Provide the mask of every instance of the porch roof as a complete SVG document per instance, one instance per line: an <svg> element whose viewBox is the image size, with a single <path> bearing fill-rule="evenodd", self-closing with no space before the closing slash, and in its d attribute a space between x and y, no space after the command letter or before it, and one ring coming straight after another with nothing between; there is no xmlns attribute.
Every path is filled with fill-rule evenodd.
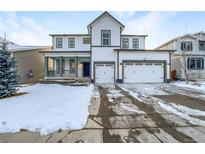
<svg viewBox="0 0 205 154"><path fill-rule="evenodd" d="M41 53L46 57L91 57L91 52L89 51L40 51L40 53Z"/></svg>
<svg viewBox="0 0 205 154"><path fill-rule="evenodd" d="M85 51L39 51L39 53L91 53L91 51L87 51L89 50Z"/></svg>

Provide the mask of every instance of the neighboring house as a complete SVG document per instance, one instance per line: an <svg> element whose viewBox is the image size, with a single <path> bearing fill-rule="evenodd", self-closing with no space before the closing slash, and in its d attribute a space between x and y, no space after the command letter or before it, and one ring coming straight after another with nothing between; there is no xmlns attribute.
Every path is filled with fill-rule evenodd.
<svg viewBox="0 0 205 154"><path fill-rule="evenodd" d="M162 45L155 49L168 50L177 50L173 53L172 58L172 71L176 71L176 75L177 79L186 79L186 74L188 74L189 78L189 79L193 80L198 79L205 79L205 70L204 66L205 54L205 33L203 32L200 32L192 34L188 34L181 36L175 38ZM185 73L185 69L186 69L188 73Z"/></svg>
<svg viewBox="0 0 205 154"><path fill-rule="evenodd" d="M40 81L38 80L44 77L44 59L42 54L38 52L42 51L51 50L51 47L47 46L21 46L12 42L7 40L7 47L10 52L11 52L11 56L15 59L17 67L18 81L20 83L34 83ZM4 39L0 38L0 42L4 41L2 40Z"/></svg>
<svg viewBox="0 0 205 154"><path fill-rule="evenodd" d="M164 82L170 81L170 63L172 50L145 50L145 38L147 35L122 34L125 26L107 12L106 11L87 26L88 34L51 34L53 47L51 51L42 52L45 57L45 80L54 79L83 78L88 78L97 83L113 83L117 82L124 83L141 83Z"/></svg>

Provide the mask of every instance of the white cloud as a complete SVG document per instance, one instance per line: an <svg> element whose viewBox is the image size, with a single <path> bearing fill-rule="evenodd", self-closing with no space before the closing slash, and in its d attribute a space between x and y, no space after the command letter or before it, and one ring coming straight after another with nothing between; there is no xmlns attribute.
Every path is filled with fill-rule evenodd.
<svg viewBox="0 0 205 154"><path fill-rule="evenodd" d="M43 23L40 24L31 18L22 16L20 17L14 12L4 12L0 20L1 21L0 28L1 32L6 32L7 38L9 40L18 44L23 45L49 45L51 41L50 42L50 37L48 36L49 32L49 27L44 25Z"/></svg>
<svg viewBox="0 0 205 154"><path fill-rule="evenodd" d="M143 34L144 33L148 34L152 34L159 30L160 26L167 21L167 20L177 14L175 13L177 12L150 12L138 19L129 20L126 25L126 32Z"/></svg>
<svg viewBox="0 0 205 154"><path fill-rule="evenodd" d="M179 12L150 12L145 15L139 18L131 19L126 22L128 23L125 23L126 27L125 28L124 33L135 34L144 34L149 35L146 42L148 48L153 48L157 46L159 44L156 44L157 40L159 40L159 36L162 35L161 31L163 24L167 22L170 18L174 17ZM156 38L153 38L154 37Z"/></svg>
<svg viewBox="0 0 205 154"><path fill-rule="evenodd" d="M115 13L117 16L117 18L122 19L124 19L132 17L135 13L135 11L116 11Z"/></svg>

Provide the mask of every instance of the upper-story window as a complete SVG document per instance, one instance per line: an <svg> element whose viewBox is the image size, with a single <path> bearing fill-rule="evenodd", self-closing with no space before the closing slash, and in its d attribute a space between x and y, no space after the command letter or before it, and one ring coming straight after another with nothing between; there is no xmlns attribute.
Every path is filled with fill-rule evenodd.
<svg viewBox="0 0 205 154"><path fill-rule="evenodd" d="M62 48L62 38L56 38L56 48Z"/></svg>
<svg viewBox="0 0 205 154"><path fill-rule="evenodd" d="M127 38L122 38L122 48L129 48L129 39Z"/></svg>
<svg viewBox="0 0 205 154"><path fill-rule="evenodd" d="M204 69L204 59L202 58L188 58L187 61L187 66L189 70L200 70Z"/></svg>
<svg viewBox="0 0 205 154"><path fill-rule="evenodd" d="M74 48L75 46L75 38L69 38L68 41L68 48Z"/></svg>
<svg viewBox="0 0 205 154"><path fill-rule="evenodd" d="M192 42L182 42L181 45L181 50L184 51L192 51L193 47Z"/></svg>
<svg viewBox="0 0 205 154"><path fill-rule="evenodd" d="M139 47L139 39L137 38L133 38L133 48L138 49Z"/></svg>
<svg viewBox="0 0 205 154"><path fill-rule="evenodd" d="M199 50L205 50L205 41L199 41Z"/></svg>
<svg viewBox="0 0 205 154"><path fill-rule="evenodd" d="M83 44L90 44L90 38L83 38Z"/></svg>
<svg viewBox="0 0 205 154"><path fill-rule="evenodd" d="M109 30L102 30L101 33L101 45L104 46L110 46L111 44L111 31Z"/></svg>

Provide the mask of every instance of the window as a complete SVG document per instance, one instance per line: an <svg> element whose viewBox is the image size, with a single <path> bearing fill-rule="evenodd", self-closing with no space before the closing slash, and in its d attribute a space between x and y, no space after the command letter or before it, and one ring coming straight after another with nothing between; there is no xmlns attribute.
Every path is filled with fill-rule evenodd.
<svg viewBox="0 0 205 154"><path fill-rule="evenodd" d="M102 30L101 33L101 45L104 46L110 46L111 44L111 31L109 30Z"/></svg>
<svg viewBox="0 0 205 154"><path fill-rule="evenodd" d="M68 41L68 48L74 48L75 46L75 38L69 38Z"/></svg>
<svg viewBox="0 0 205 154"><path fill-rule="evenodd" d="M133 38L133 48L138 49L139 47L139 39L137 38Z"/></svg>
<svg viewBox="0 0 205 154"><path fill-rule="evenodd" d="M199 41L199 50L205 50L205 41Z"/></svg>
<svg viewBox="0 0 205 154"><path fill-rule="evenodd" d="M56 38L56 48L62 48L62 38Z"/></svg>
<svg viewBox="0 0 205 154"><path fill-rule="evenodd" d="M192 51L192 42L182 42L181 45L181 50L184 51Z"/></svg>
<svg viewBox="0 0 205 154"><path fill-rule="evenodd" d="M127 38L122 38L122 48L129 48L129 39Z"/></svg>
<svg viewBox="0 0 205 154"><path fill-rule="evenodd" d="M83 38L83 44L90 44L90 38Z"/></svg>
<svg viewBox="0 0 205 154"><path fill-rule="evenodd" d="M204 69L204 59L202 58L188 58L187 61L187 66L189 70L200 70Z"/></svg>

